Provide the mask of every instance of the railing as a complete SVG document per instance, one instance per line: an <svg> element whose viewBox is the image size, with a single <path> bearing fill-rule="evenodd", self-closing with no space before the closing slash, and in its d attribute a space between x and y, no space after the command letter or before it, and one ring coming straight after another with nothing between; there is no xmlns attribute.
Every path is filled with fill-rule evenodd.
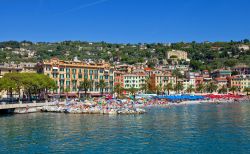
<svg viewBox="0 0 250 154"><path fill-rule="evenodd" d="M20 102L23 104L33 103L35 101L37 103L44 103L45 101L45 99L31 99L33 100L22 99L18 100L17 98L11 98L13 99L9 98L2 98L4 99L0 99L0 105L9 104L20 104Z"/></svg>

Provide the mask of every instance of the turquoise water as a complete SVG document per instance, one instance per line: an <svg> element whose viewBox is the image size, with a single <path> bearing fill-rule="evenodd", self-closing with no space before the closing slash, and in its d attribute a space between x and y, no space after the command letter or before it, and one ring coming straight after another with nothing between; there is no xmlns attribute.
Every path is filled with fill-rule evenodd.
<svg viewBox="0 0 250 154"><path fill-rule="evenodd" d="M250 149L250 103L248 104L232 104L179 106L168 108L156 108L148 109L148 113L143 115L122 115L118 116L98 115L81 115L67 114L45 113L40 113L5 116L0 116L0 153L249 153Z"/></svg>

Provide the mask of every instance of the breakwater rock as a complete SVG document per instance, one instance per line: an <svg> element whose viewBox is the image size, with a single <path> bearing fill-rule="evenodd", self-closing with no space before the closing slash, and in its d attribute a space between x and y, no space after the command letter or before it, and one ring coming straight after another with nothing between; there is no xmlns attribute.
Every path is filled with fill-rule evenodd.
<svg viewBox="0 0 250 154"><path fill-rule="evenodd" d="M103 109L99 107L90 108L72 107L54 106L45 106L40 110L43 112L47 112L64 113L82 114L114 114L112 115L121 114L141 114L146 113L145 109L137 108L128 108L110 109Z"/></svg>

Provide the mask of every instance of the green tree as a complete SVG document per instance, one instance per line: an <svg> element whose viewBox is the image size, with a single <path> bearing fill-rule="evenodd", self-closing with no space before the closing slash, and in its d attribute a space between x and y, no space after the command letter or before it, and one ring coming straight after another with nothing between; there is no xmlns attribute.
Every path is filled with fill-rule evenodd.
<svg viewBox="0 0 250 154"><path fill-rule="evenodd" d="M232 91L234 95L236 91L238 91L239 88L236 86L232 86L229 90L231 93Z"/></svg>
<svg viewBox="0 0 250 154"><path fill-rule="evenodd" d="M176 82L175 85L179 84L178 83L178 79L183 77L180 71L178 70L180 69L176 69L172 71L172 75L176 78Z"/></svg>
<svg viewBox="0 0 250 154"><path fill-rule="evenodd" d="M160 84L156 86L156 92L158 96L162 91L162 83L160 83Z"/></svg>
<svg viewBox="0 0 250 154"><path fill-rule="evenodd" d="M118 99L120 97L123 90L124 90L122 86L120 85L122 84L118 84L114 86L114 90L118 95Z"/></svg>
<svg viewBox="0 0 250 154"><path fill-rule="evenodd" d="M223 85L218 91L218 92L223 94L227 93L227 87Z"/></svg>
<svg viewBox="0 0 250 154"><path fill-rule="evenodd" d="M179 95L180 92L180 90L181 92L184 88L182 83L178 82L175 86L174 89Z"/></svg>
<svg viewBox="0 0 250 154"><path fill-rule="evenodd" d="M244 92L248 93L246 94L249 95L250 89L250 87L246 87L245 89L244 87Z"/></svg>
<svg viewBox="0 0 250 154"><path fill-rule="evenodd" d="M10 99L13 100L13 93L17 88L17 87L14 81L13 81L8 78L4 77L0 79L0 90L3 91L7 91L7 93Z"/></svg>
<svg viewBox="0 0 250 154"><path fill-rule="evenodd" d="M186 90L188 93L191 93L195 91L195 89L193 85L189 85Z"/></svg>
<svg viewBox="0 0 250 154"><path fill-rule="evenodd" d="M201 93L203 93L205 88L205 85L202 83L201 83L197 85L196 90Z"/></svg>
<svg viewBox="0 0 250 154"><path fill-rule="evenodd" d="M31 100L33 95L40 99L41 99L43 95L43 98L45 98L47 89L50 89L56 86L54 81L46 76L42 74L30 73L6 73L1 80L0 87L1 90L5 90L10 94L10 98L13 98L13 92L18 92L18 97L20 100L20 89L23 89L23 93L27 95L25 96L28 96L28 99Z"/></svg>
<svg viewBox="0 0 250 154"><path fill-rule="evenodd" d="M174 89L172 82L169 83L163 87L165 92L167 90L169 96L171 90L175 90Z"/></svg>
<svg viewBox="0 0 250 154"><path fill-rule="evenodd" d="M80 82L78 89L79 89L79 94L81 90L82 91L83 89L84 93L84 97L86 98L87 96L87 92L92 86L92 82L90 80L86 79L83 80L85 81Z"/></svg>
<svg viewBox="0 0 250 154"><path fill-rule="evenodd" d="M104 90L107 86L107 85L104 80L100 80L98 84L98 88L99 87L101 92L101 96L103 96L103 92Z"/></svg>
<svg viewBox="0 0 250 154"><path fill-rule="evenodd" d="M64 91L66 94L66 101L68 98L69 92L71 91L70 88L71 87L66 87Z"/></svg>
<svg viewBox="0 0 250 154"><path fill-rule="evenodd" d="M208 84L207 84L206 88L207 92L212 93L216 91L217 91L218 87L217 85L212 82Z"/></svg>

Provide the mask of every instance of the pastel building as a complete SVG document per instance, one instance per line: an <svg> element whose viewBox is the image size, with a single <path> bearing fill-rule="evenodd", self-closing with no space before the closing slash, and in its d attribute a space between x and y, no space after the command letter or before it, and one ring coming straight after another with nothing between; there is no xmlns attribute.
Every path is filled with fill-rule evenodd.
<svg viewBox="0 0 250 154"><path fill-rule="evenodd" d="M22 73L26 72L27 74L27 72L30 73L37 73L37 63L22 63L18 64L12 63L4 63L0 64L0 78L3 77L4 74L9 73L19 73L23 72Z"/></svg>
<svg viewBox="0 0 250 154"><path fill-rule="evenodd" d="M131 87L138 89L142 88L143 85L147 83L146 82L148 78L149 77L145 74L124 74L122 79L123 83L123 87L126 89L133 88Z"/></svg>
<svg viewBox="0 0 250 154"><path fill-rule="evenodd" d="M151 79L152 87L154 90L157 86L161 86L162 88L169 83L172 83L174 85L176 82L176 78L169 73L162 73L158 74L155 74L151 75L150 79Z"/></svg>
<svg viewBox="0 0 250 154"><path fill-rule="evenodd" d="M71 92L75 93L78 92L78 88L81 82L85 80L89 80L93 83L88 93L93 94L100 94L100 89L98 86L100 80L104 80L107 86L103 89L104 93L109 93L113 91L114 81L114 69L110 67L110 63L100 62L95 62L88 63L81 61L66 61L60 60L57 58L51 58L53 59L43 61L41 69L42 69L41 72L53 79L54 79L58 87L59 88L53 92L62 93L67 89Z"/></svg>
<svg viewBox="0 0 250 154"><path fill-rule="evenodd" d="M188 60L188 59L187 55L188 57L187 52L179 50L171 50L173 51L168 51L167 54L167 59L179 59L182 60L180 59Z"/></svg>
<svg viewBox="0 0 250 154"><path fill-rule="evenodd" d="M220 70L216 70L212 72L212 77L214 78L221 77L219 78L223 77L227 77L231 76L231 72L232 74L231 70L219 69Z"/></svg>
<svg viewBox="0 0 250 154"><path fill-rule="evenodd" d="M236 75L238 76L233 76L229 78L231 88L233 86L234 86L238 87L239 91L243 92L245 88L250 88L250 75Z"/></svg>

